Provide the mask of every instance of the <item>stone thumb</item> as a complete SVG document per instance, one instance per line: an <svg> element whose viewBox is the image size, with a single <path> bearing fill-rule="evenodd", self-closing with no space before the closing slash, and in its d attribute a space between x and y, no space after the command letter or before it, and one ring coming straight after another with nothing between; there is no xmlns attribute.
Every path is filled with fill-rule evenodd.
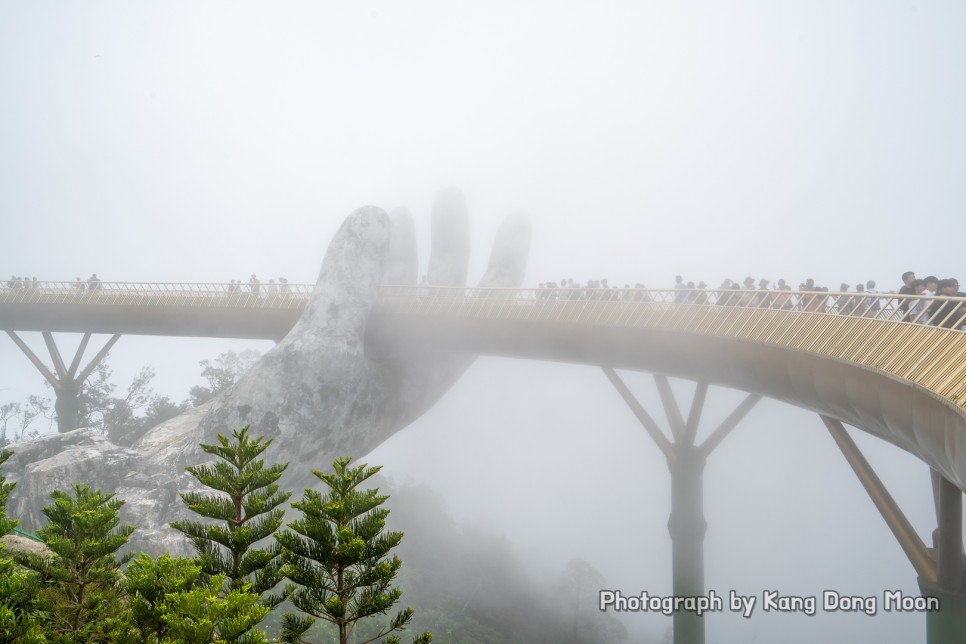
<svg viewBox="0 0 966 644"><path fill-rule="evenodd" d="M390 221L385 211L373 206L363 206L348 216L329 244L315 288L305 311L296 327L301 333L288 335L307 339L318 345L327 346L349 353L359 353L363 351L364 334L369 313L379 293L389 247L390 233Z"/></svg>

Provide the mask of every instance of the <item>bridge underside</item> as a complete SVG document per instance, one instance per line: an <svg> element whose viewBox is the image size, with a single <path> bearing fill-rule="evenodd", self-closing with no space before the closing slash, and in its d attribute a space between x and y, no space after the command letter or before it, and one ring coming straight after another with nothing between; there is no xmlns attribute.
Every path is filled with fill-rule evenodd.
<svg viewBox="0 0 966 644"><path fill-rule="evenodd" d="M148 306L73 302L61 304L39 303L20 303L0 306L3 317L3 328L18 331L35 331L141 335L259 339L279 340L285 336L302 314L302 306L290 308L243 308L217 305L225 298L210 298L213 305L191 307L175 305Z"/></svg>
<svg viewBox="0 0 966 644"><path fill-rule="evenodd" d="M417 318L385 313L370 320L368 342L377 358L380 347L397 346L406 336L421 344L431 337L433 345L445 350L460 350L487 355L599 365L665 374L761 394L847 423L889 442L917 456L966 492L966 419L960 409L931 392L878 371L822 356L760 343L677 332L527 321Z"/></svg>

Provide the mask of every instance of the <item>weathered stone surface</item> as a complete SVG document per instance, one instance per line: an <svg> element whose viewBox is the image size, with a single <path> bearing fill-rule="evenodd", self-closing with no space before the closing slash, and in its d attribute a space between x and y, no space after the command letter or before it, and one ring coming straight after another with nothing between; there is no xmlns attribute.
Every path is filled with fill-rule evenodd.
<svg viewBox="0 0 966 644"><path fill-rule="evenodd" d="M10 554L15 552L28 553L43 556L49 556L53 554L43 543L35 540L15 533L11 533L0 538L4 550L1 556L9 558Z"/></svg>
<svg viewBox="0 0 966 644"><path fill-rule="evenodd" d="M122 516L139 527L132 540L133 546L152 552L182 552L186 541L166 524L186 514L177 493L198 487L184 467L211 460L198 446L199 442L214 443L216 436L251 423L254 435L264 435L274 440L266 459L291 463L283 483L299 497L301 489L315 482L310 469L326 469L336 456L361 457L430 408L471 364L473 357L410 349L376 360L365 353L366 322L384 276L412 284L416 275L415 235L409 213L395 210L392 222L383 210L369 206L352 212L329 245L311 301L294 329L231 388L204 405L153 428L129 449L120 448L86 429L18 445L16 460L6 470L18 483L10 504L11 515L34 527L51 490L82 480L107 491L114 490L127 501ZM436 285L464 285L469 256L468 223L465 201L458 191L446 191L435 201L433 216L433 246L428 279ZM499 232L482 286L518 286L523 280L530 235L529 221L523 216L510 217ZM398 236L399 242L390 244L390 235Z"/></svg>
<svg viewBox="0 0 966 644"><path fill-rule="evenodd" d="M112 444L102 435L91 429L79 429L68 433L45 435L35 440L18 444L15 453L5 465L5 472L8 481L17 483L16 492L8 501L8 514L19 520L21 529L34 532L47 523L40 511L41 507L49 502L50 491L56 489L69 490L75 483L101 479L107 472L119 482L129 473L137 469L141 457L135 452ZM46 499L39 507L33 503L33 499Z"/></svg>

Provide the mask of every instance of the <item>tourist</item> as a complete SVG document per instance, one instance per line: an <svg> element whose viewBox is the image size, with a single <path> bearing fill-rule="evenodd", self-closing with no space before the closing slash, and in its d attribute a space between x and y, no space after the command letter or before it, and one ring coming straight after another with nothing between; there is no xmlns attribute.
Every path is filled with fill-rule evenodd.
<svg viewBox="0 0 966 644"><path fill-rule="evenodd" d="M915 290L913 284L916 280L915 271L907 271L902 274L901 278L903 282L903 285L898 292L900 296L905 295L911 295L915 294ZM906 298L900 298L899 310L905 314L903 318L904 321L911 321L908 312L909 307L912 302Z"/></svg>
<svg viewBox="0 0 966 644"><path fill-rule="evenodd" d="M674 288L675 290L674 303L678 304L686 302L688 297L687 287L681 275L677 275L675 278L675 283Z"/></svg>
<svg viewBox="0 0 966 644"><path fill-rule="evenodd" d="M956 329L963 325L963 318L966 314L966 308L963 303L949 298L963 297L963 294L959 293L959 284L957 279L953 278L939 280L937 295L942 296L934 301L930 307L930 323L943 328Z"/></svg>
<svg viewBox="0 0 966 644"><path fill-rule="evenodd" d="M929 301L925 299L910 299L907 300L910 305L907 310L907 312L903 319L906 321L920 324L924 324L928 321L928 317L925 313L929 305ZM926 282L921 279L916 279L911 284L915 295L921 295L925 294L926 288Z"/></svg>
<svg viewBox="0 0 966 644"><path fill-rule="evenodd" d="M865 286L865 291L868 296L865 301L865 314L869 317L878 317L881 307L880 299L878 296L878 292L875 288L876 284L875 280L868 280Z"/></svg>

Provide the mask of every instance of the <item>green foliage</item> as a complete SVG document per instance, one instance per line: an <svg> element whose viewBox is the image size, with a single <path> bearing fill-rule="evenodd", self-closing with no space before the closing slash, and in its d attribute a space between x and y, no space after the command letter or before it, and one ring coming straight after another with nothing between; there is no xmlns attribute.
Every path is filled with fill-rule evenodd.
<svg viewBox="0 0 966 644"><path fill-rule="evenodd" d="M264 633L254 628L268 612L269 607L259 602L259 595L253 592L247 584L226 591L226 575L215 575L205 584L198 584L190 590L184 590L166 595L165 603L161 604L162 618L168 628L167 638L162 642L177 642L181 644L207 644L215 641L236 644L260 644L268 641Z"/></svg>
<svg viewBox="0 0 966 644"><path fill-rule="evenodd" d="M223 352L214 361L204 360L199 363L203 368L201 375L207 381L207 385L195 385L189 390L190 404L197 407L233 385L241 374L251 367L261 355L256 351L251 349L245 349L240 354L233 351Z"/></svg>
<svg viewBox="0 0 966 644"><path fill-rule="evenodd" d="M349 469L350 458L344 457L333 462L334 473L313 472L329 489L324 495L315 490L305 489L302 500L292 504L304 517L289 524L290 530L281 531L275 536L285 549L284 574L299 587L292 595L292 601L299 610L336 625L340 644L347 644L357 622L367 617L385 614L400 598L402 591L391 586L401 566L401 559L388 553L402 541L402 532L385 532L385 520L390 511L380 507L388 497L378 494L378 489L358 490L359 486L382 468L364 465ZM412 620L413 610L408 608L400 612L364 642L374 641L404 628ZM288 619L283 629L292 642L297 642L311 623L308 619L301 622L303 629L300 633L294 619ZM429 642L432 635L425 633L413 642ZM398 642L398 638L391 636L386 642Z"/></svg>
<svg viewBox="0 0 966 644"><path fill-rule="evenodd" d="M185 520L171 523L172 527L186 534L191 540L203 572L208 575L224 574L235 589L248 585L271 608L284 600L284 595L269 593L282 579L280 553L281 547L276 541L263 548L253 547L256 543L272 535L283 524L284 510L279 507L291 497L291 492L279 492L278 481L288 464L267 465L259 457L272 442L261 437L251 439L248 434L249 426L233 432L231 440L218 435L219 445L200 445L204 451L221 459L210 465L193 466L186 468L199 482L222 494L182 493L181 497L192 512L221 523L217 524Z"/></svg>
<svg viewBox="0 0 966 644"><path fill-rule="evenodd" d="M173 558L167 553L155 560L142 552L139 557L132 561L125 571L124 589L127 594L131 619L138 631L139 641L146 644L164 642L169 629L168 625L164 618L165 614L171 614L172 610L168 605L168 595L190 591L194 587L201 573L201 566L191 559L185 558Z"/></svg>
<svg viewBox="0 0 966 644"><path fill-rule="evenodd" d="M0 642L22 642L26 644L39 644L45 642L40 622L42 616L36 607L35 598L39 589L36 575L16 566L11 558L2 558L4 546L0 542ZM6 506L9 495L16 483L7 483L5 475L0 474L0 536L8 534L19 522L6 516ZM9 450L0 450L0 467L14 454Z"/></svg>
<svg viewBox="0 0 966 644"><path fill-rule="evenodd" d="M82 384L78 395L79 413L78 426L94 428L108 436L111 441L121 445L130 445L150 428L190 408L186 403L175 404L169 398L156 395L150 385L157 372L151 367L142 367L129 384L122 396L114 395L117 387L112 381L112 371L106 359L98 363L93 372Z"/></svg>
<svg viewBox="0 0 966 644"><path fill-rule="evenodd" d="M42 629L43 614L37 609L35 599L39 591L39 586L36 575L19 568L11 558L0 559L0 642L21 642L25 644L39 644L47 642Z"/></svg>
<svg viewBox="0 0 966 644"><path fill-rule="evenodd" d="M19 522L6 517L6 507L9 495L16 485L15 483L7 483L5 474L0 474L0 536L8 534ZM1 468L13 454L12 450L0 449L0 466Z"/></svg>
<svg viewBox="0 0 966 644"><path fill-rule="evenodd" d="M52 494L53 502L42 510L50 523L37 533L53 553L52 557L23 553L16 556L20 563L38 574L42 588L38 599L47 616L46 629L54 642L110 642L113 633L124 625L125 614L120 585L121 575L118 568L130 559L131 555L118 558L115 553L124 545L135 528L130 526L120 526L119 508L125 503L113 495L91 490L89 486L78 484L73 487L73 495L56 489Z"/></svg>

